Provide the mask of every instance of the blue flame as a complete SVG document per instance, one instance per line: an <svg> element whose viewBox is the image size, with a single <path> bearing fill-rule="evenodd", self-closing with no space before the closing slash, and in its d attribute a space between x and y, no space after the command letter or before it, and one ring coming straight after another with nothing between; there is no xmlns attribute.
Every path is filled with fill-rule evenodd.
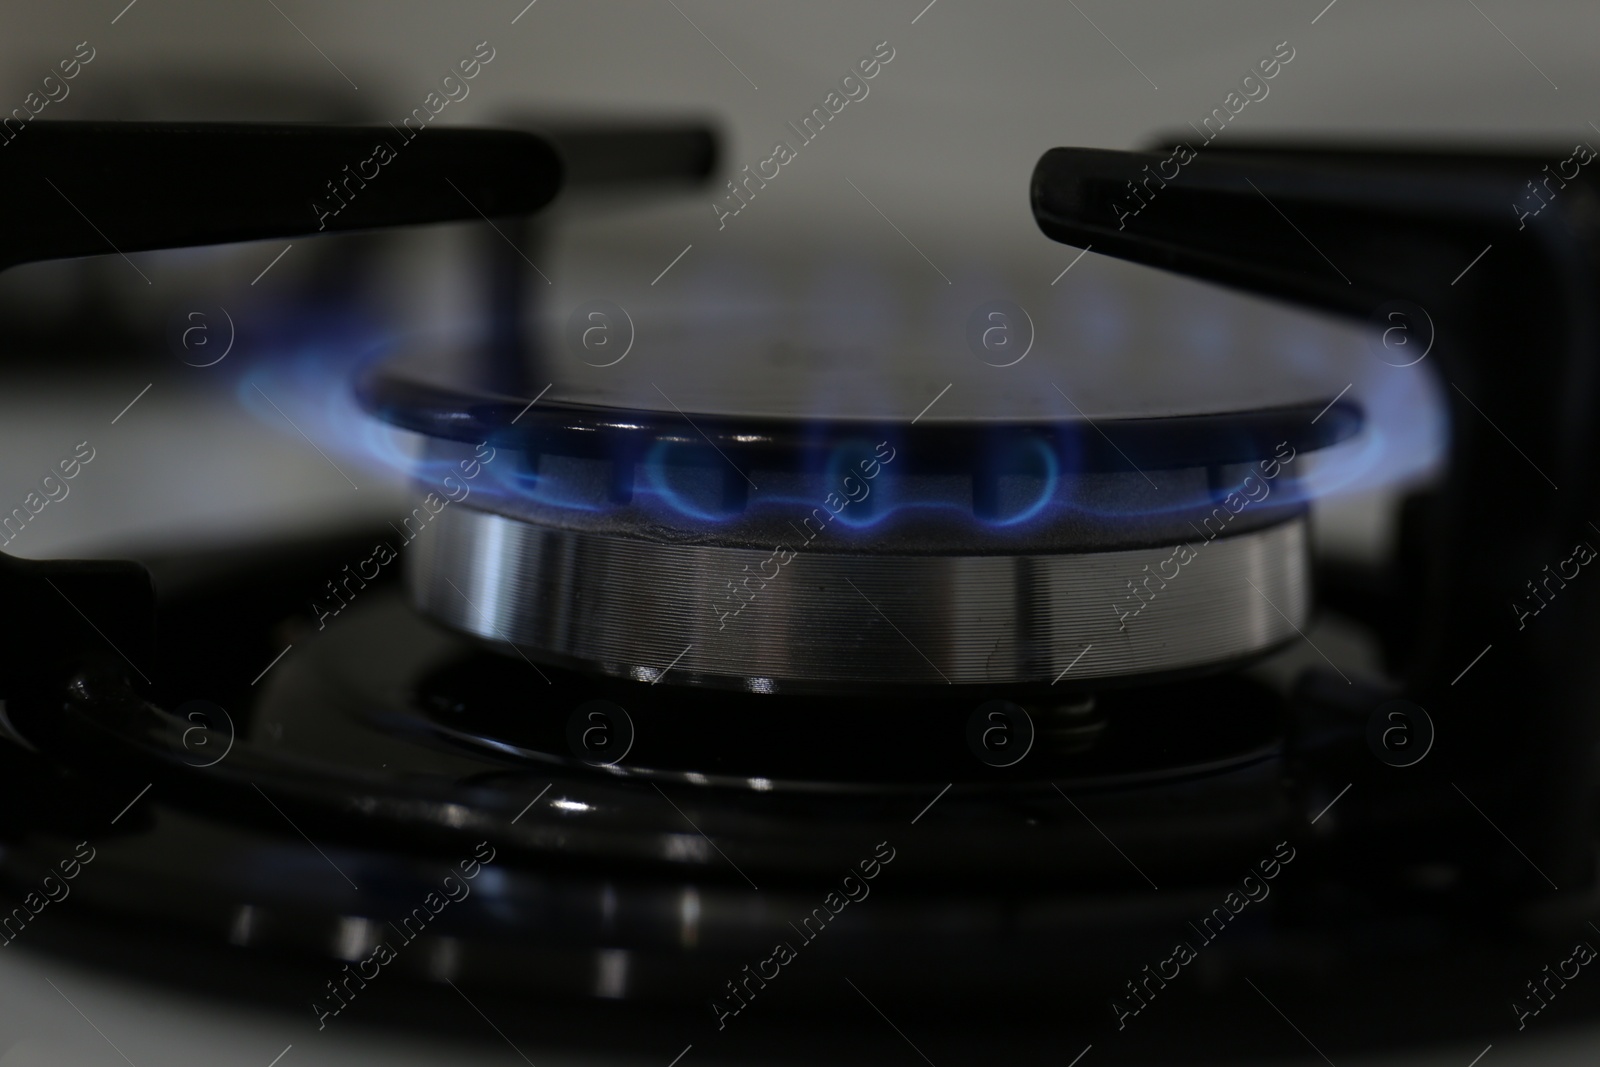
<svg viewBox="0 0 1600 1067"><path fill-rule="evenodd" d="M243 408L265 424L289 434L303 434L317 446L359 466L411 476L448 473L448 465L418 459L415 437L367 415L360 407L350 385L364 369L389 357L399 338L359 315L343 311L299 315L293 326L265 327L268 336L253 343L234 367L236 397Z"/></svg>
<svg viewBox="0 0 1600 1067"><path fill-rule="evenodd" d="M1042 512L1054 499L1060 479L1060 464L1055 451L1039 438L1029 438L1027 447L1039 457L1045 469L1041 487L1036 498L1015 514L1005 518L991 518L993 524L1002 527L1017 526L1026 523Z"/></svg>
<svg viewBox="0 0 1600 1067"><path fill-rule="evenodd" d="M593 494L582 494L558 477L548 472L543 473L527 469L525 464L515 459L488 467L490 485L500 488L510 498L531 501L542 505L591 512L604 511L604 506L593 498Z"/></svg>
<svg viewBox="0 0 1600 1067"><path fill-rule="evenodd" d="M359 409L352 384L364 369L390 356L405 338L398 332L348 312L288 316L277 334L258 340L223 367L236 373L236 395L247 412L287 434L303 433L337 459L410 478L435 481L455 469L448 458L429 458L417 435L393 428ZM1419 480L1439 467L1448 431L1440 385L1429 364L1403 369L1377 363L1356 336L1290 322L1266 346L1281 355L1280 374L1304 382L1353 379L1347 397L1366 409L1366 428L1352 440L1298 459L1272 487L1275 502L1321 499ZM870 494L836 512L833 526L841 536L864 535L887 522L913 518L979 526L1003 537L1085 514L1108 518L1210 509L1220 486L1187 493L1165 492L1154 502L1097 505L1079 493L1078 460L1035 438L1019 443L1003 465L1008 479L993 514L974 516L970 484L953 478L944 490L910 493L902 470L888 463L870 483ZM845 479L870 445L838 447L822 457L804 479L781 480L745 495L726 461L686 434L684 439L658 442L640 461L631 504L669 520L722 525L751 510L799 520L825 504L828 492L845 498ZM570 467L508 463L494 463L483 488L506 499L589 513L626 506ZM1069 300L1079 357L1112 359L1118 340L1131 336L1126 300L1113 290L1104 301ZM1240 332L1232 318L1214 312L1188 334L1183 352L1196 366L1220 358ZM867 307L844 331L881 339L900 320L890 313L876 319ZM840 335L819 328L818 341ZM1162 471L1149 471L1152 481L1163 484Z"/></svg>
<svg viewBox="0 0 1600 1067"><path fill-rule="evenodd" d="M662 439L651 448L644 461L646 495L652 495L678 513L706 523L718 523L733 518L739 512L725 509L710 510L694 501L687 493L687 487L673 485L671 479L676 472L680 478L683 468L671 465L671 457L674 451L702 450ZM720 496L726 479L721 470L707 466L693 467L704 488L709 488Z"/></svg>

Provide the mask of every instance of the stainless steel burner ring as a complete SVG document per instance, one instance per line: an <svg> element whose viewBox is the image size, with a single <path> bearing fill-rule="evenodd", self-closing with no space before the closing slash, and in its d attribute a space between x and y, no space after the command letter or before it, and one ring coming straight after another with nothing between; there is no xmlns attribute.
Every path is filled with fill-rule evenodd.
<svg viewBox="0 0 1600 1067"><path fill-rule="evenodd" d="M1008 684L1120 678L1222 665L1270 650L1303 629L1311 608L1310 563L1305 512L1268 526L1182 545L1046 554L900 555L799 550L785 556L746 547L658 542L548 526L459 505L446 509L409 551L409 592L418 609L444 624L536 661L625 677L775 692L895 684Z"/></svg>

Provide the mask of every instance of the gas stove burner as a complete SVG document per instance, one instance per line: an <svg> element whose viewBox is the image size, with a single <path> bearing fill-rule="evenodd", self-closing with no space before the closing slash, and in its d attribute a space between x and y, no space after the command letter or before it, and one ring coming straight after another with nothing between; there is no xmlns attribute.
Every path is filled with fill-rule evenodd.
<svg viewBox="0 0 1600 1067"><path fill-rule="evenodd" d="M933 387L878 368L932 365L923 350L874 352L870 387L844 390L819 360L807 395L766 373L772 353L700 316L675 350L651 313L637 315L652 369L522 386L551 349L486 346L459 379L435 345L425 375L395 358L367 370L356 390L368 411L422 438L420 508L401 522L409 591L387 567L324 628L305 602L385 532L149 555L145 562L0 559L5 656L0 658L0 874L32 954L60 935L104 963L155 960L220 989L283 962L317 972L289 995L318 998L395 935L407 945L382 989L413 979L563 1015L583 996L632 1003L600 1025L685 1013L718 1030L777 939L797 938L804 962L738 1026L766 1054L761 1012L793 1011L798 1033L835 1018L846 980L888 1020L917 1005L1015 1062L1017 1004L1086 1005L1083 1027L1046 1011L1052 1063L1068 1030L1101 1055L1138 1055L1122 1024L1169 981L1149 969L1178 937L1206 952L1189 989L1254 973L1268 991L1302 978L1355 990L1400 973L1411 990L1485 963L1525 978L1594 911L1597 589L1577 578L1525 633L1514 607L1539 565L1568 558L1596 518L1595 353L1600 201L1592 179L1575 180L1537 221L1506 212L1541 164L1534 158L1214 147L1138 219L1124 220L1123 191L1165 157L1065 149L1046 154L1034 178L1034 214L1051 237L1360 318L1401 299L1429 311L1452 406L1447 480L1408 497L1383 568L1320 561L1321 604L1345 619L1298 642L1311 610L1307 516L1317 454L1360 429L1359 409L1327 396L1148 397L1130 409L1068 383L1092 419L1040 374L1068 374L1054 358ZM374 130L39 124L14 145L5 179L31 208L0 236L0 265L99 249L77 210L132 249L313 230L305 196L371 144ZM539 211L567 173L605 176L583 145L484 131L438 130L328 224L337 229ZM1424 766L1386 759L1396 704L1441 724ZM93 870L35 928L26 911L80 841L98 850ZM442 872L481 855L471 893L434 908ZM601 760L583 732L598 704L628 742ZM1014 758L982 733L996 707L1029 744ZM1450 1025L1511 981L1448 1000ZM687 1034L679 1048L732 1061L740 1049ZM704 152L663 152L667 172L699 171ZM894 864L867 901L844 881ZM224 161L197 194L192 158ZM760 373L718 371L723 356ZM1529 476L1548 462L1549 493Z"/></svg>
<svg viewBox="0 0 1600 1067"><path fill-rule="evenodd" d="M1362 420L1353 404L1323 402L1256 411L1118 419L985 417L923 420L739 415L520 399L437 383L389 364L366 376L359 390L368 409L395 424L427 434L427 470L489 471L463 502L416 516L432 529L408 556L413 604L435 620L531 660L647 682L667 681L769 693L889 685L1077 683L1158 676L1237 663L1276 648L1304 625L1311 607L1304 479L1312 451L1353 435Z"/></svg>

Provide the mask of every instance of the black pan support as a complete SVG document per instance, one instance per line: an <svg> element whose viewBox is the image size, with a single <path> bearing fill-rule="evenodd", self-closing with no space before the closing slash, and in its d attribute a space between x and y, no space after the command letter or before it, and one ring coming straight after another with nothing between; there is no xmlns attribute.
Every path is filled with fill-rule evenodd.
<svg viewBox="0 0 1600 1067"><path fill-rule="evenodd" d="M0 235L0 268L49 259L362 230L380 227L531 214L547 206L562 186L566 165L577 166L582 185L616 185L632 173L640 181L654 182L702 172L709 149L701 131L611 129L588 134L581 128L565 130L574 143L563 158L546 138L525 131L433 129L411 142L394 129L286 124L39 122L8 142L0 159L0 196L11 209ZM146 662L153 637L153 599L148 576L139 564L109 561L27 561L0 555L0 700L56 685L87 648L100 649L116 670Z"/></svg>
<svg viewBox="0 0 1600 1067"><path fill-rule="evenodd" d="M719 139L710 123L691 121L649 123L556 118L534 114L504 116L505 126L534 131L553 145L563 165L564 185L561 207L572 205L581 210L603 209L619 199L632 204L645 194L689 191L704 184L717 164ZM482 234L487 341L479 353L477 373L489 387L516 395L528 392L534 379L545 380L536 368L548 359L526 327L539 310L538 294L550 281L535 264L542 261L547 237L557 221L548 216L513 218Z"/></svg>
<svg viewBox="0 0 1600 1067"><path fill-rule="evenodd" d="M283 124L36 122L7 146L0 167L0 188L12 209L0 241L0 269L37 260L202 245L528 213L552 201L562 182L561 162L547 141L530 134L496 130L439 129L408 142L388 126L369 128Z"/></svg>
<svg viewBox="0 0 1600 1067"><path fill-rule="evenodd" d="M1519 860L1479 822L1480 834L1462 836L1478 857L1504 851L1500 881L1539 892L1591 884L1596 742L1600 717L1600 577L1571 571L1575 543L1600 544L1600 482L1596 469L1599 400L1596 261L1600 248L1600 193L1570 149L1516 155L1261 146L1226 152L1204 148L1177 167L1174 152L1144 153L1058 148L1043 155L1032 178L1031 203L1041 230L1058 241L1375 323L1375 329L1398 323L1432 345L1428 359L1444 380L1451 425L1450 464L1419 565L1415 654L1404 673L1405 695L1428 709L1439 729L1434 768L1477 804L1532 862ZM1568 577L1545 583L1559 567Z"/></svg>

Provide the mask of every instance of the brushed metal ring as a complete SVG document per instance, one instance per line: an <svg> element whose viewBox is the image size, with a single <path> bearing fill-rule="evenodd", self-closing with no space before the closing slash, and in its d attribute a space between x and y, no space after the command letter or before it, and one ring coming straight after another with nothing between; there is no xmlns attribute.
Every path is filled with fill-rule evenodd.
<svg viewBox="0 0 1600 1067"><path fill-rule="evenodd" d="M408 553L407 584L413 604L428 617L531 660L650 682L661 680L771 692L887 684L1006 684L1107 679L1206 667L1252 657L1294 637L1311 608L1309 547L1304 511L1272 526L1186 545L1042 555L879 555L801 550L784 561L755 548L657 542L546 526L468 507L450 507Z"/></svg>

